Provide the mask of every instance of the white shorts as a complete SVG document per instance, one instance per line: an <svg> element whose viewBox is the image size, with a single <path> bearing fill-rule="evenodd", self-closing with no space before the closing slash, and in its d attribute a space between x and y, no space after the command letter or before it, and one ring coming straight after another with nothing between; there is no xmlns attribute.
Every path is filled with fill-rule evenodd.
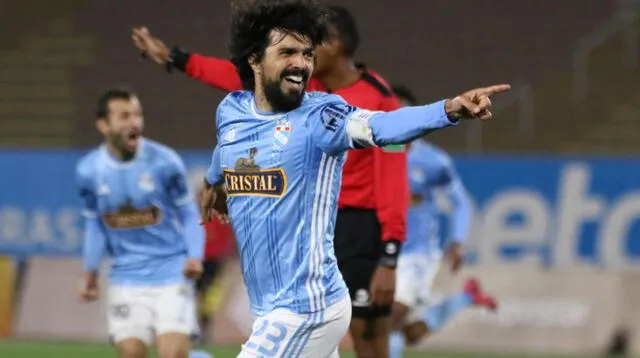
<svg viewBox="0 0 640 358"><path fill-rule="evenodd" d="M262 357L305 358L339 358L338 347L341 341L347 333L351 317L351 302L348 296L322 311L317 313L304 315L295 313L285 309L277 309L263 316L257 318L253 325L253 331L247 342L243 346L238 358Z"/></svg>
<svg viewBox="0 0 640 358"><path fill-rule="evenodd" d="M401 303L409 308L409 313L407 317L407 323L415 322L420 319L420 308L429 304L431 299L432 291L434 280L439 270L442 260L442 254L409 254L400 256L396 270L396 288L394 301Z"/></svg>
<svg viewBox="0 0 640 358"><path fill-rule="evenodd" d="M108 294L107 317L109 333L112 341L116 344L125 339L134 338L139 339L148 345L152 344L155 337L167 333L180 333L191 336L198 334L198 329L195 294L193 284L183 284L152 287L124 286L110 286Z"/></svg>

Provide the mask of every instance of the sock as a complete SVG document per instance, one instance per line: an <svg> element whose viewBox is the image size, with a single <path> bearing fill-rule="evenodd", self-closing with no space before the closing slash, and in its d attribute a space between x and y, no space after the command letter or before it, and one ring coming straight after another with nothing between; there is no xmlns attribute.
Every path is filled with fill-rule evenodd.
<svg viewBox="0 0 640 358"><path fill-rule="evenodd" d="M389 358L402 358L403 352L405 345L405 338L403 332L395 331L390 334L389 343L389 348L390 352L389 354Z"/></svg>
<svg viewBox="0 0 640 358"><path fill-rule="evenodd" d="M201 350L191 350L188 357L191 358L214 358L213 355L205 351Z"/></svg>
<svg viewBox="0 0 640 358"><path fill-rule="evenodd" d="M470 294L464 293L460 293L448 297L441 302L435 305L427 307L422 316L424 321L431 332L435 332L439 330L458 313L463 309L473 304L473 300Z"/></svg>

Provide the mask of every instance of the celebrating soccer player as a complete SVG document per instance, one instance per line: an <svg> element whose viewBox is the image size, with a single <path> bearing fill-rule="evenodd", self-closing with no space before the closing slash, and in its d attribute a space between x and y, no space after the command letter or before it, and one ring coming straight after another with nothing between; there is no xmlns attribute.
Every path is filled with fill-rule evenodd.
<svg viewBox="0 0 640 358"><path fill-rule="evenodd" d="M439 270L443 255L438 234L438 213L435 197L436 190L443 190L452 207L451 220L451 239L447 244L446 254L453 272L457 272L461 266L463 258L461 245L466 239L471 220L470 201L450 157L442 150L421 138L410 144L408 160L411 201L408 217L407 237L398 260L397 275L397 284L392 313L392 332L389 345L391 358L401 358L406 342L410 344L417 343L429 333L436 332L458 313L469 306L474 305L495 309L496 303L492 297L483 294L477 281L472 279L467 281L463 292L448 297L439 303L433 304L431 288L435 277ZM417 105L414 95L407 88L395 87L394 92L403 106L413 106Z"/></svg>
<svg viewBox="0 0 640 358"><path fill-rule="evenodd" d="M87 302L98 298L98 273L103 255L110 258L110 286L107 299L108 330L121 358L146 358L148 348L155 339L160 358L209 357L205 352L190 351L190 336L197 333L196 307L193 283L201 274L204 243L204 236L194 198L187 185L186 170L181 158L170 148L142 137L143 121L142 108L136 94L125 90L109 90L98 99L97 128L105 136L105 143L82 158L77 166L77 181L84 206L85 225L83 258L85 275L80 289L81 298Z"/></svg>
<svg viewBox="0 0 640 358"><path fill-rule="evenodd" d="M353 313L350 330L357 355L361 357L385 357L388 351L389 317L395 284L395 266L400 247L405 238L406 224L406 209L409 203L408 180L406 176L406 156L403 146L388 146L383 148L376 147L350 151L342 171L342 183L339 197L334 246L340 270L350 292ZM390 111L398 108L398 104L386 82L376 73L355 62L354 55L358 48L360 37L354 17L344 7L331 5L328 20L329 37L326 42L316 49L317 63L307 86L307 90L326 91L339 95L350 104L369 110L380 111ZM140 50L161 64L181 70L190 76L217 88L228 91L241 89L242 84L234 64L225 60L188 53L176 47L172 50L151 35L146 28L138 28L133 31L134 41Z"/></svg>
<svg viewBox="0 0 640 358"><path fill-rule="evenodd" d="M340 96L318 92L304 94L314 68L316 47L328 38L325 8L311 0L257 0L241 2L233 8L231 56L246 90L230 93L218 107L216 124L218 141L206 179L207 186L201 205L206 213L215 202L215 187L225 185L229 215L233 224L252 309L257 318L252 332L239 357L273 356L282 357L337 357L338 344L347 331L351 314L351 303L333 251L333 237L342 167L347 149L405 143L438 129L454 125L464 118L492 119L490 95L508 90L508 84L470 90L456 97L424 106L406 108L388 112L364 110L347 104Z"/></svg>

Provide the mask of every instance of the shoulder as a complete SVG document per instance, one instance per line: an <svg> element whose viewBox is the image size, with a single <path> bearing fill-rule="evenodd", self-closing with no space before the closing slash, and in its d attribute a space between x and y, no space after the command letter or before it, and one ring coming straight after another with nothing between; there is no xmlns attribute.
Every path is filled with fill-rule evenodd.
<svg viewBox="0 0 640 358"><path fill-rule="evenodd" d="M359 67L362 72L362 80L375 90L381 97L386 98L392 98L394 97L392 89L388 82L378 73L367 68L364 64L360 64Z"/></svg>
<svg viewBox="0 0 640 358"><path fill-rule="evenodd" d="M339 121L347 119L357 108L347 103L341 96L322 92L310 92L305 98L303 102L303 107L306 112L315 116L319 116L322 123L328 128L337 126L338 122Z"/></svg>
<svg viewBox="0 0 640 358"><path fill-rule="evenodd" d="M76 175L79 179L83 180L87 180L93 177L95 172L95 169L99 159L101 150L100 148L94 148L88 153L81 157L76 164Z"/></svg>
<svg viewBox="0 0 640 358"><path fill-rule="evenodd" d="M228 117L238 113L242 113L247 111L250 105L253 95L253 91L234 91L227 94L219 104L217 108L216 115L216 122L218 126L220 121L225 121Z"/></svg>
<svg viewBox="0 0 640 358"><path fill-rule="evenodd" d="M314 92L309 92L305 94L303 101L303 105L310 106L319 106L334 103L346 103L344 99L341 96L324 92L316 91L312 91Z"/></svg>
<svg viewBox="0 0 640 358"><path fill-rule="evenodd" d="M247 108L247 105L253 97L253 91L243 91L234 91L227 94L220 103L218 107L218 111L241 111Z"/></svg>
<svg viewBox="0 0 640 358"><path fill-rule="evenodd" d="M311 92L306 94L302 104L302 106L307 112L320 111L324 113L328 111L335 111L342 112L349 111L351 112L357 108L349 104L339 95L322 92Z"/></svg>
<svg viewBox="0 0 640 358"><path fill-rule="evenodd" d="M182 166L182 159L176 150L166 145L150 139L145 138L144 141L143 154L147 159L156 164L162 166Z"/></svg>

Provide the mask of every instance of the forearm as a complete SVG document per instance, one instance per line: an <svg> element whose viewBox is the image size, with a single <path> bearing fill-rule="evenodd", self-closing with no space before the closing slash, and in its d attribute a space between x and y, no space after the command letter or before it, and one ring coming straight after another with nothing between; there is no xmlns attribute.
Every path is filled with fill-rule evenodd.
<svg viewBox="0 0 640 358"><path fill-rule="evenodd" d="M472 219L470 198L462 184L456 183L450 190L448 195L453 207L451 215L451 241L462 244L467 238Z"/></svg>
<svg viewBox="0 0 640 358"><path fill-rule="evenodd" d="M202 259L204 255L204 243L205 237L203 228L199 224L200 219L198 213L195 203L191 202L189 203L178 207L178 213L184 228L184 235L186 243L188 257L193 258Z"/></svg>
<svg viewBox="0 0 640 358"><path fill-rule="evenodd" d="M101 261L105 253L106 243L106 237L98 218L93 219L86 219L84 230L83 261L83 267L85 272L99 272Z"/></svg>
<svg viewBox="0 0 640 358"><path fill-rule="evenodd" d="M374 141L377 146L383 146L391 144L404 144L416 139L436 130L457 124L458 121L449 119L445 110L445 100L423 106L407 107L389 112L381 112L373 116L369 120L369 126Z"/></svg>

